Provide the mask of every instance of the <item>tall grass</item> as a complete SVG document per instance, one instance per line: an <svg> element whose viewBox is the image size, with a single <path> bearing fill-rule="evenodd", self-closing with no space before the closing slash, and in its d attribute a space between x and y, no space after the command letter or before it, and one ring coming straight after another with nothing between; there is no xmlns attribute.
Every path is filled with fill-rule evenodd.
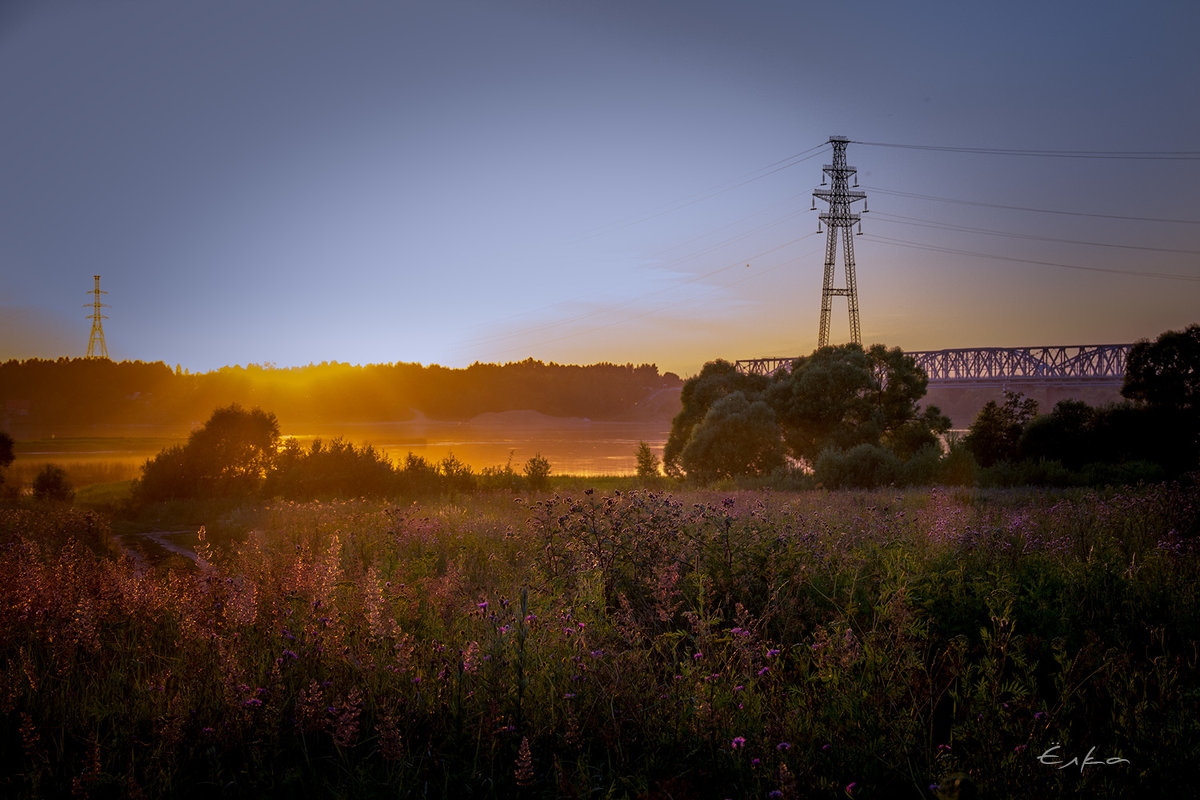
<svg viewBox="0 0 1200 800"><path fill-rule="evenodd" d="M987 797L1150 795L1195 776L1200 757L1196 632L1200 627L1195 541L1200 519L1194 492L1171 486L1120 492L687 493L581 491L529 498L483 493L403 507L378 502L276 503L228 511L223 524L252 532L224 546L202 538L200 567L172 561L147 571L112 554L100 518L72 510L0 510L0 794L16 797L66 796L643 797L930 797L953 780L969 780ZM1058 766L1089 754L1099 765Z"/></svg>

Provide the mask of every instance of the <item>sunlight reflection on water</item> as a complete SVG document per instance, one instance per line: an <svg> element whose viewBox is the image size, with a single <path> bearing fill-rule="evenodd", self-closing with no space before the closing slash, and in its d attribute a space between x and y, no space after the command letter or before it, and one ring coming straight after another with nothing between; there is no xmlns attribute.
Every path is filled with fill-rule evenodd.
<svg viewBox="0 0 1200 800"><path fill-rule="evenodd" d="M537 453L550 461L553 474L598 475L635 474L638 443L644 440L660 456L670 428L660 422L594 422L570 420L562 423L546 422L501 428L493 424L426 422L328 426L284 433L306 447L317 437L327 441L340 437L356 445L371 444L400 466L409 452L435 463L452 454L477 472L486 467L502 467L511 458L512 468L519 473L526 461ZM137 478L143 463L171 444L185 442L157 436L120 437L62 438L38 441L31 450L23 450L18 442L16 459L6 473L12 483L27 483L47 463L64 467L75 486Z"/></svg>

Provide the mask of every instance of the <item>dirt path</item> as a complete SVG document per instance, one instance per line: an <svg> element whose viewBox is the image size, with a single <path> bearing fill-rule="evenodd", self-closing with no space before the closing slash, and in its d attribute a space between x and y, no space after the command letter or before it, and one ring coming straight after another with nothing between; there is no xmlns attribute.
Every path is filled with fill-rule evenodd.
<svg viewBox="0 0 1200 800"><path fill-rule="evenodd" d="M121 534L114 537L119 546L135 563L139 571L144 571L164 557L164 553L181 555L198 564L199 560L194 548L197 541L197 530L157 531ZM183 544L175 539L185 537L190 538L190 544Z"/></svg>

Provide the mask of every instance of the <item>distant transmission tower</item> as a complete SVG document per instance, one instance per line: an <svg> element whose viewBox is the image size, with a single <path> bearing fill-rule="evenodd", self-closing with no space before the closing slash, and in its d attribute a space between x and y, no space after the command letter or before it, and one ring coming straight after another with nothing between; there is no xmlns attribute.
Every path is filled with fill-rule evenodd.
<svg viewBox="0 0 1200 800"><path fill-rule="evenodd" d="M826 187L826 176L829 180L829 188L814 189L813 209L817 198L829 203L829 210L819 215L818 234L821 230L820 223L825 223L827 236L818 348L826 346L829 342L830 316L833 296L844 296L848 298L851 341L861 344L861 337L853 249L853 225L858 222L861 235L861 217L851 212L851 205L860 200L864 201L863 213L867 211L865 205L866 193L857 190L856 169L847 165L846 152L849 138L834 135L828 142L833 145L833 164L824 166L821 186ZM833 287L837 245L840 232L844 242L845 288ZM848 184L851 177L855 179L853 188Z"/></svg>
<svg viewBox="0 0 1200 800"><path fill-rule="evenodd" d="M100 288L100 275L94 275L94 289L90 292L94 297L92 304L85 304L85 308L90 306L93 310L92 323L86 357L91 358L97 357L107 359L109 358L102 327L102 320L108 318L102 314L101 309L109 306L101 302L100 296L108 293Z"/></svg>

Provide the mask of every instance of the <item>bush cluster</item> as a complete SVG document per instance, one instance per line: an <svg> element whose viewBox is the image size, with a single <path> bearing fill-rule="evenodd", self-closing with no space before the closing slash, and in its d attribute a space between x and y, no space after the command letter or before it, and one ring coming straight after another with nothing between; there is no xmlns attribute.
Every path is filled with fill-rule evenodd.
<svg viewBox="0 0 1200 800"><path fill-rule="evenodd" d="M911 357L894 347L849 345L821 348L771 376L743 374L727 361L706 363L700 374L685 382L681 396L682 410L673 421L663 458L667 473L702 485L721 480L787 475L796 464L813 472L823 485L855 487L910 482L930 477L937 468L928 462L951 423L935 406L921 410L917 404L925 393L927 379Z"/></svg>
<svg viewBox="0 0 1200 800"><path fill-rule="evenodd" d="M1004 404L988 403L980 413L962 444L980 466L978 482L991 486L1041 485L1048 486L1120 485L1164 480L1200 467L1200 444L1196 438L1197 423L1193 415L1180 410L1125 403L1094 408L1080 401L1066 400L1059 402L1049 414L1037 415L1036 404L1017 393L1007 392Z"/></svg>
<svg viewBox="0 0 1200 800"><path fill-rule="evenodd" d="M478 488L544 491L553 467L539 452L524 463L523 476L515 474L510 460L506 466L486 469L478 474L451 453L435 464L410 452L399 467L371 445L357 446L338 438L328 442L317 438L305 449L293 438L280 445L279 427L274 415L257 408L247 411L236 405L217 410L203 428L193 433L186 444L166 449L145 464L133 492L135 503L143 504L175 500L226 498L275 497L297 500L336 498L405 496L414 497L468 491Z"/></svg>

